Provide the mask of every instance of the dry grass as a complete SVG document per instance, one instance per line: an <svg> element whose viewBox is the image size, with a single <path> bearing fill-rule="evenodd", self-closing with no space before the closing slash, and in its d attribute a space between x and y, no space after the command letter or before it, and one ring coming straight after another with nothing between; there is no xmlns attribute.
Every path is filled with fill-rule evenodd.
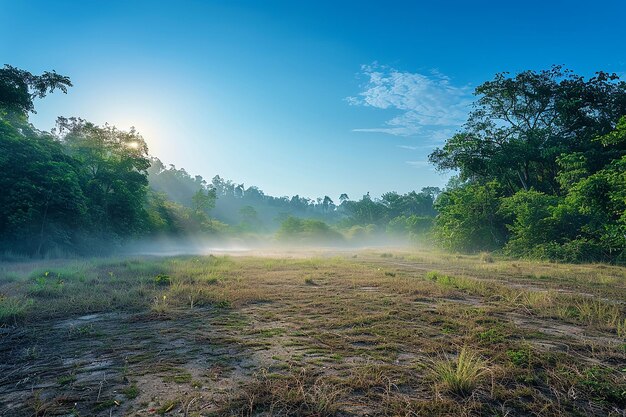
<svg viewBox="0 0 626 417"><path fill-rule="evenodd" d="M446 359L435 363L433 367L433 374L436 382L441 389L460 395L466 395L470 394L475 390L482 379L488 372L487 364L478 353L471 351L468 347L463 347L459 352L456 358L452 359Z"/></svg>
<svg viewBox="0 0 626 417"><path fill-rule="evenodd" d="M620 415L626 407L626 360L625 269L601 265L563 265L513 261L480 255L472 257L430 252L386 252L348 253L269 257L199 256L37 263L7 263L0 265L0 387L6 399L0 415L143 415L161 412L167 415L407 415ZM58 382L69 375L73 378L68 384Z"/></svg>

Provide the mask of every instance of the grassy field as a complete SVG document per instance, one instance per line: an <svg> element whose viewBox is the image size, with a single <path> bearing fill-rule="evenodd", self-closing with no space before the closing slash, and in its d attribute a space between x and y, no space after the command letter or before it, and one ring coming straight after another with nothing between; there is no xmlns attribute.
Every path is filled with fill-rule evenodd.
<svg viewBox="0 0 626 417"><path fill-rule="evenodd" d="M17 262L0 265L0 416L144 416L155 415L190 416L428 416L432 415L545 416L625 415L626 411L626 269L607 265L564 265L495 259L488 255L468 257L424 252L390 252L362 251L331 253L322 251L225 256L150 257L112 260Z"/></svg>

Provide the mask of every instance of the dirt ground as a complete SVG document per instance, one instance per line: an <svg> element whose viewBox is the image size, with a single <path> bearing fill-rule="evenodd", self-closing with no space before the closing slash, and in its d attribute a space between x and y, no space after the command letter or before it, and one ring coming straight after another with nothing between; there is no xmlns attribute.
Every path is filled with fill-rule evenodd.
<svg viewBox="0 0 626 417"><path fill-rule="evenodd" d="M231 416L306 415L310 416L527 415L626 415L626 268L602 265L563 265L397 250L267 252L168 257L136 257L131 259L1 264L0 293L7 312L0 330L0 415L5 416ZM441 370L446 363L458 372L463 351L472 351L478 359L467 389L461 389Z"/></svg>

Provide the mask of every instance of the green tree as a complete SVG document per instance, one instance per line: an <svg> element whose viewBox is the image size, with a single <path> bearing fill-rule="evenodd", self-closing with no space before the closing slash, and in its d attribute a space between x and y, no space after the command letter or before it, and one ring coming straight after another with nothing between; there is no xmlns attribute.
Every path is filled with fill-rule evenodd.
<svg viewBox="0 0 626 417"><path fill-rule="evenodd" d="M66 76L58 74L54 71L50 72L46 71L41 75L37 76L27 71L19 69L9 65L5 65L0 71L0 106L5 112L14 111L24 114L34 111L34 105L33 100L36 98L42 98L58 89L65 93L67 92L67 88L72 86L70 79Z"/></svg>
<svg viewBox="0 0 626 417"><path fill-rule="evenodd" d="M435 220L434 234L440 245L449 250L472 252L483 250L494 250L503 246L507 238L507 232L503 216L500 213L500 203L501 187L496 181L483 184L469 184L443 192L436 201L435 206L439 213Z"/></svg>
<svg viewBox="0 0 626 417"><path fill-rule="evenodd" d="M527 190L534 188L540 191L557 194L561 191L556 176L558 169L557 158L564 153L580 152L585 154L592 172L604 166L611 158L593 138L606 134L612 130L620 117L626 113L626 83L619 80L617 75L600 72L588 80L556 65L550 70L538 71L524 71L511 78L507 73L497 74L494 79L477 87L475 93L479 97L462 131L447 140L443 148L437 149L428 158L439 170L458 169L462 179L483 181L497 180L505 186L509 195L520 189Z"/></svg>
<svg viewBox="0 0 626 417"><path fill-rule="evenodd" d="M538 257L549 256L543 245L556 239L563 237L559 230L561 222L553 216L553 211L560 201L559 197L532 190L527 191L521 190L512 196L502 199L500 210L505 216L509 217L510 222L507 226L511 236L505 247L505 252L515 256Z"/></svg>
<svg viewBox="0 0 626 417"><path fill-rule="evenodd" d="M80 168L76 161L64 153L62 145L49 135L35 133L32 129L26 132L0 117L0 191L0 249L39 255L56 249L63 250L76 249L75 232L80 230L85 226L86 200L80 186Z"/></svg>
<svg viewBox="0 0 626 417"><path fill-rule="evenodd" d="M217 197L215 189L211 188L207 190L200 188L192 197L192 208L196 211L208 215L211 209L215 207Z"/></svg>
<svg viewBox="0 0 626 417"><path fill-rule="evenodd" d="M69 154L80 163L82 187L88 200L89 215L94 231L105 237L109 234L120 237L133 236L141 233L144 228L143 221L145 217L144 205L148 187L147 170L150 165L147 146L143 138L132 128L128 131L123 131L109 125L99 126L78 118L58 118L56 132Z"/></svg>

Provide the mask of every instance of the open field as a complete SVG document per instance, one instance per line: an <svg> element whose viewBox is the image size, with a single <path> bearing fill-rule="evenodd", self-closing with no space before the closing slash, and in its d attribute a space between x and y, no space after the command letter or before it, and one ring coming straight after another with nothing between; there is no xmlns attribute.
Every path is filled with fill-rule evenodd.
<svg viewBox="0 0 626 417"><path fill-rule="evenodd" d="M249 416L289 415L328 416L390 416L469 415L511 416L624 415L626 408L626 268L603 265L565 265L419 252L364 251L271 253L206 256L0 263L0 416L96 415Z"/></svg>

